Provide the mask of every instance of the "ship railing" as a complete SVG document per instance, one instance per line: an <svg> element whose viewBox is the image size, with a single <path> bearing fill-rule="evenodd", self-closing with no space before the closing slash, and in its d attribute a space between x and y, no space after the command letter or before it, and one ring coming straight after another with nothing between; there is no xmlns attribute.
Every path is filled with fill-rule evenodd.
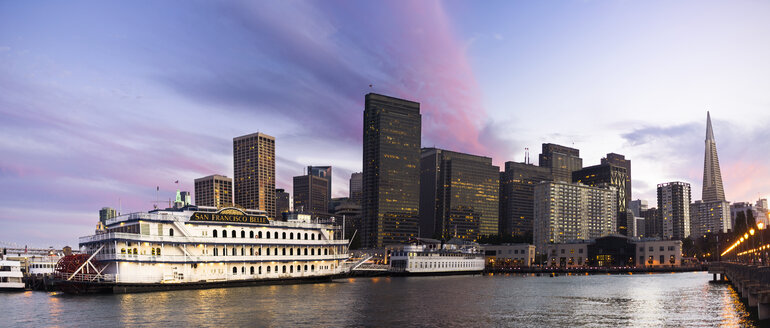
<svg viewBox="0 0 770 328"><path fill-rule="evenodd" d="M261 255L225 256L203 255L159 255L109 254L97 254L94 259L100 261L108 261L117 260L130 261L153 262L163 263L164 262L193 262L208 263L250 261L258 260L266 262L317 261L346 260L349 258L349 254L341 253L343 254L304 256L271 256Z"/></svg>
<svg viewBox="0 0 770 328"><path fill-rule="evenodd" d="M120 232L111 232L102 234L80 237L79 242L80 244L104 241L115 239L122 239L140 242L177 243L210 244L214 242L220 245L252 245L256 244L269 245L313 246L324 245L334 246L343 245L347 245L348 241L343 239L335 240L315 240L293 239L289 240L285 239L249 238L223 238L196 236L168 236L148 235Z"/></svg>
<svg viewBox="0 0 770 328"><path fill-rule="evenodd" d="M116 277L112 274L104 274L82 273L76 273L78 274L71 275L65 274L60 276L61 278L66 279L70 277L69 281L84 282L116 282Z"/></svg>

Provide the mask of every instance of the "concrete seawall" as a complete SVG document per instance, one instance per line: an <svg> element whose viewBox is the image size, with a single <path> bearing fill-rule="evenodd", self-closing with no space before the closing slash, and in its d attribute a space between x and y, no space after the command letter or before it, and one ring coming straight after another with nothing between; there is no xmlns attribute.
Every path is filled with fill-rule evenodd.
<svg viewBox="0 0 770 328"><path fill-rule="evenodd" d="M708 272L713 274L713 281L730 283L742 298L745 299L750 307L757 307L759 320L766 320L770 319L770 266L764 266L733 263L714 263L709 266Z"/></svg>

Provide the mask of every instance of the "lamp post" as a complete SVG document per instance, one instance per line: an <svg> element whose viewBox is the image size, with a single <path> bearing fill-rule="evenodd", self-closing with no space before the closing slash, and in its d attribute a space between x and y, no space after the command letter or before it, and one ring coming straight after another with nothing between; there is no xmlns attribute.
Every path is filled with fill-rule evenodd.
<svg viewBox="0 0 770 328"><path fill-rule="evenodd" d="M757 223L758 231L759 235L760 233L760 263L765 266L765 259L764 238L764 234L763 229L764 231L765 226L763 222L759 222Z"/></svg>

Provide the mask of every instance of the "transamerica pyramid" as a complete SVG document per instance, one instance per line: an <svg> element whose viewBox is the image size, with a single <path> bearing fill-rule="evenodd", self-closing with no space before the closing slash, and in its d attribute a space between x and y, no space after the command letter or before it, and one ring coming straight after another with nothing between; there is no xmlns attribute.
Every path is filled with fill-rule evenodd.
<svg viewBox="0 0 770 328"><path fill-rule="evenodd" d="M705 144L705 151L704 166L703 181L702 198L703 202L722 201L726 201L723 185L715 141L709 112L707 112L707 126Z"/></svg>

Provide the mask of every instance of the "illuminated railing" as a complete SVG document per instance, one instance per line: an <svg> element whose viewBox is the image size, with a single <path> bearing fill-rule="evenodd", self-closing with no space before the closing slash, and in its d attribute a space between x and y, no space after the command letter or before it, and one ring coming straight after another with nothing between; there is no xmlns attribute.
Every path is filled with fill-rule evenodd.
<svg viewBox="0 0 770 328"><path fill-rule="evenodd" d="M724 256L742 244L746 243L752 237L754 236L756 231L752 228L746 233L737 240L722 253L721 252L721 256ZM768 245L764 245L759 247L737 253L738 256L740 256L756 252L762 247L766 247L761 249L766 249Z"/></svg>

